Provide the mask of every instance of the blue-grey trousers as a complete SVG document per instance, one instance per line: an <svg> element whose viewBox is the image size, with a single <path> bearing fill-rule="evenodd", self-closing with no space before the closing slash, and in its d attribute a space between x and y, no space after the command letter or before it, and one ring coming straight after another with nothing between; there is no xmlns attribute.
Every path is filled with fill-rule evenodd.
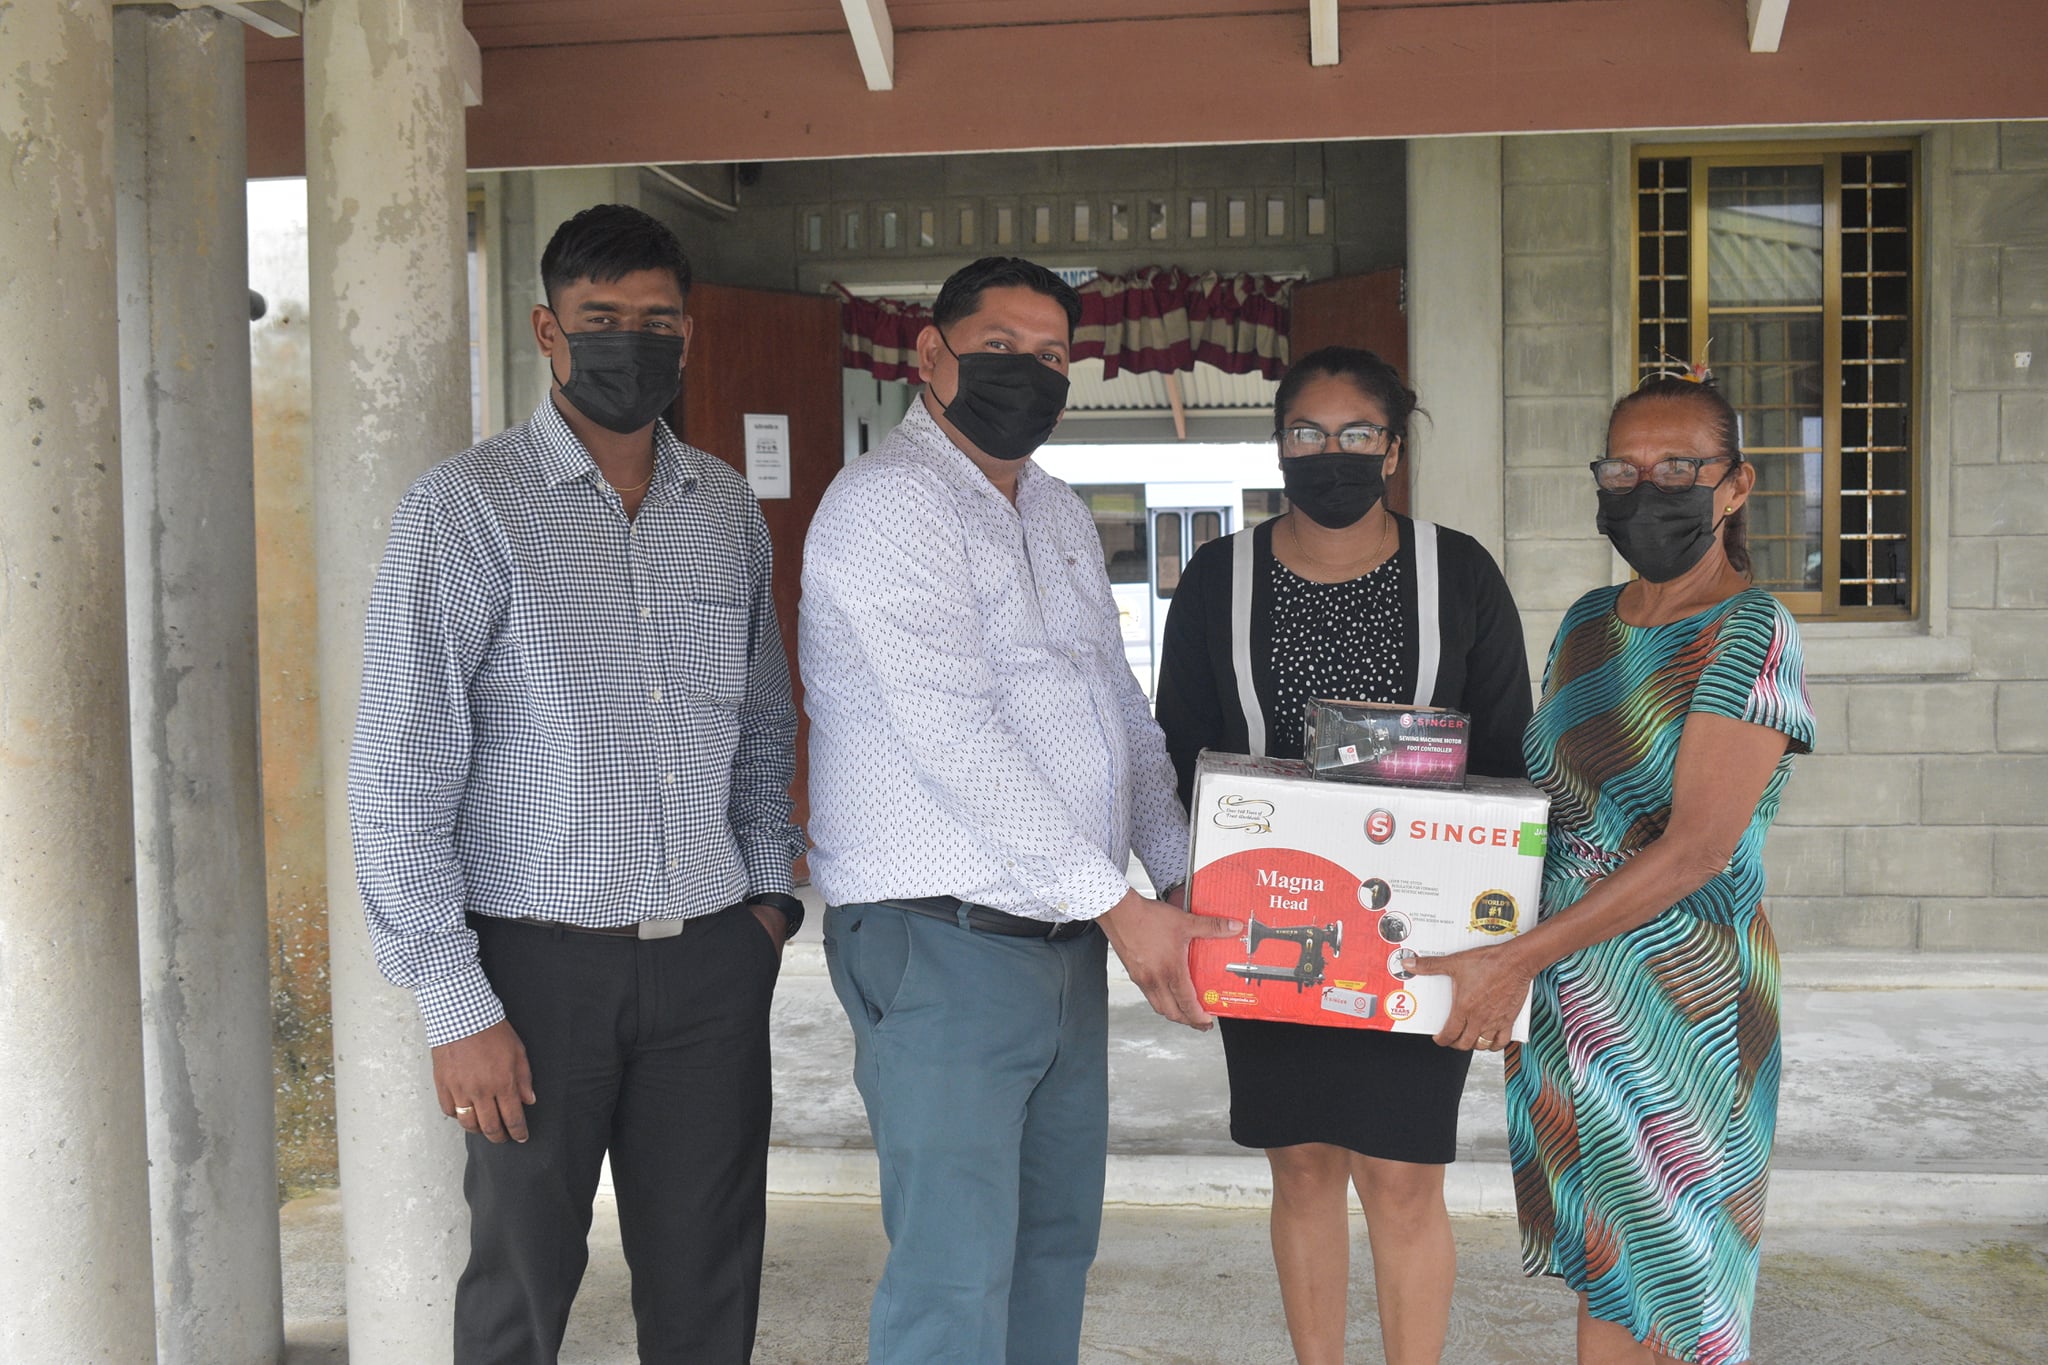
<svg viewBox="0 0 2048 1365"><path fill-rule="evenodd" d="M891 1249L871 1308L869 1365L1070 1365L1077 1360L1086 1280L1099 1241L1107 1138L1106 941L1099 932L1058 943L988 934L885 905L851 904L828 909L823 937L831 975L855 1037L855 1074L879 1157L883 1219Z"/></svg>

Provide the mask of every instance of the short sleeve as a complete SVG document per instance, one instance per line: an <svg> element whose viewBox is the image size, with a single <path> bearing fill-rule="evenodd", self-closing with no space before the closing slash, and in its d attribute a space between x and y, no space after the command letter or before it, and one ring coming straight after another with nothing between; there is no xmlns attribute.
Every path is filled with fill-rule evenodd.
<svg viewBox="0 0 2048 1365"><path fill-rule="evenodd" d="M1802 644L1797 625L1788 610L1772 595L1754 589L1744 593L1721 623L1712 659L1701 672L1689 711L1717 714L1787 734L1792 752L1810 754L1815 737L1813 712L1805 685Z"/></svg>

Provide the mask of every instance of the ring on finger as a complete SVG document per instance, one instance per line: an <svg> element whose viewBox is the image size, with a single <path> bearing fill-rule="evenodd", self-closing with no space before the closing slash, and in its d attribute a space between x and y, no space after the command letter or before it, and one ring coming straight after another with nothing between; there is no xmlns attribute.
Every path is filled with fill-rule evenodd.
<svg viewBox="0 0 2048 1365"><path fill-rule="evenodd" d="M1483 1050L1491 1048L1492 1040L1488 1037L1483 1035L1476 1038L1476 1046Z"/></svg>
<svg viewBox="0 0 2048 1365"><path fill-rule="evenodd" d="M474 1106L456 1106L454 1110L455 1116L459 1117L470 1114L474 1112Z"/></svg>

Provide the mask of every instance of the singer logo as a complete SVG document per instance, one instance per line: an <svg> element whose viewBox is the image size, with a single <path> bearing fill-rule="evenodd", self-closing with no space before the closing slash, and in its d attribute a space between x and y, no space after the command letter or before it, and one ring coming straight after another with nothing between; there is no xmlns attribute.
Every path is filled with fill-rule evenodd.
<svg viewBox="0 0 2048 1365"><path fill-rule="evenodd" d="M1430 841L1519 849L1522 842L1522 830L1479 824L1411 820L1409 827L1409 837L1421 841Z"/></svg>
<svg viewBox="0 0 2048 1365"><path fill-rule="evenodd" d="M1382 807L1371 811L1365 822L1364 831L1369 841L1375 845L1383 845L1391 839L1396 831L1397 823L1391 812Z"/></svg>

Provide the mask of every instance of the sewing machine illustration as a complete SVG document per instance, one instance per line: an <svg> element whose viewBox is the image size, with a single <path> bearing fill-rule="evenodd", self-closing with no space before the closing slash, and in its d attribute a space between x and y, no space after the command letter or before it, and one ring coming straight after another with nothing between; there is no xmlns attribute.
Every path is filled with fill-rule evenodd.
<svg viewBox="0 0 2048 1365"><path fill-rule="evenodd" d="M1248 959L1255 958L1263 944L1276 939L1298 945L1298 959L1293 966L1248 961L1226 965L1228 971L1255 985L1268 981L1292 981L1299 992L1324 981L1327 969L1327 955L1341 953L1343 933L1342 922L1282 927L1267 925L1253 918L1248 921L1245 939Z"/></svg>

